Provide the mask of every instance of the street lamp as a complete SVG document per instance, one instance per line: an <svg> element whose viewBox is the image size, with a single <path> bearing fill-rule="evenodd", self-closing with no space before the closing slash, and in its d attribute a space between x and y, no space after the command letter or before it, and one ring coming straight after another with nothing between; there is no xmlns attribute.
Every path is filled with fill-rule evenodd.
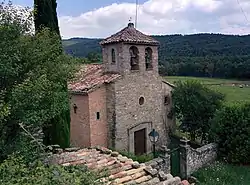
<svg viewBox="0 0 250 185"><path fill-rule="evenodd" d="M149 134L149 138L150 140L153 144L153 153L154 159L156 156L155 145L156 143L159 139L159 134L157 131L156 132L154 128Z"/></svg>

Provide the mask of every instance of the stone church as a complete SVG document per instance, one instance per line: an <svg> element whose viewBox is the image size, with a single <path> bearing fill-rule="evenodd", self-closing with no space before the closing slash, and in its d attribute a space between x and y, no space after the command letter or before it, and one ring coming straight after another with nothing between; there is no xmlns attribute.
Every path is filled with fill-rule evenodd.
<svg viewBox="0 0 250 185"><path fill-rule="evenodd" d="M102 64L87 64L82 66L77 75L76 79L69 84L69 89L71 93L71 146L85 147L102 146L119 150L123 150L138 154L150 153L152 150L152 143L150 142L148 134L154 128L159 134L159 140L156 144L157 146L166 145L168 141L168 136L169 132L174 125L174 121L171 109L171 91L173 86L160 77L158 71L158 52L159 42L135 29L133 23L129 23L128 26L117 33L101 41L103 62Z"/></svg>

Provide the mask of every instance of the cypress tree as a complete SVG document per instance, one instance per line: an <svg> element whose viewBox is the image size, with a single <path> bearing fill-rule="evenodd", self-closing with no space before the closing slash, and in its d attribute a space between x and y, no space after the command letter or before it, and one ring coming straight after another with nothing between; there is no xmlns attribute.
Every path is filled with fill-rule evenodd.
<svg viewBox="0 0 250 185"><path fill-rule="evenodd" d="M35 29L37 33L45 27L48 28L60 35L60 32L58 24L57 11L56 12L57 6L56 0L34 0L34 4L35 14L34 19L35 25Z"/></svg>
<svg viewBox="0 0 250 185"><path fill-rule="evenodd" d="M68 110L64 111L61 112L61 114L55 117L49 122L48 127L44 128L43 129L45 137L44 138L44 144L46 145L50 145L57 144L64 148L68 147L70 144L70 111L69 102L68 105ZM35 10L34 14L35 30L37 34L40 31L44 28L48 28L53 32L57 33L60 38L58 39L61 39L60 34L58 23L57 13L56 8L57 10L57 4L56 0L34 0L34 10ZM67 82L65 82L65 87L64 89L66 93L68 91L67 86ZM62 50L62 46L58 46L61 48Z"/></svg>

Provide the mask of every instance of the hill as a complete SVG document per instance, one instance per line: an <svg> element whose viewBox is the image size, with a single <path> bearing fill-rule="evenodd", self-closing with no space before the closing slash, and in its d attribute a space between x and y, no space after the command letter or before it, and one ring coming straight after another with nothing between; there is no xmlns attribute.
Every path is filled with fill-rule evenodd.
<svg viewBox="0 0 250 185"><path fill-rule="evenodd" d="M80 38L70 38L72 39L64 40L63 41L63 46L66 53L72 55L76 57L88 57L86 56L90 53L101 53L101 48L99 44L99 42L103 39L98 39Z"/></svg>
<svg viewBox="0 0 250 185"><path fill-rule="evenodd" d="M195 34L191 35L174 35L152 36L160 42L159 55L160 70L161 74L166 75L193 76L208 77L238 78L250 78L250 35L239 36L237 35L209 34ZM102 39L73 38L74 39L64 40L63 42L66 53L79 57L85 57L90 53L100 53L101 49L99 43Z"/></svg>

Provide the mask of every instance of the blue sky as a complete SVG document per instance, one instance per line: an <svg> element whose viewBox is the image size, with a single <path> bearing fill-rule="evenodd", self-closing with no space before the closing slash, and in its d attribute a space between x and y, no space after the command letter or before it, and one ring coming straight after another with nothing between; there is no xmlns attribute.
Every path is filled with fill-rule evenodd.
<svg viewBox="0 0 250 185"><path fill-rule="evenodd" d="M75 16L82 13L93 10L94 9L98 9L98 8L107 6L113 3L122 3L126 2L131 3L137 2L134 0L57 0L58 4L58 14L59 16L68 15ZM12 0L13 4L18 4L24 6L33 6L33 0ZM139 0L140 3L142 3L146 2L146 0Z"/></svg>
<svg viewBox="0 0 250 185"><path fill-rule="evenodd" d="M213 33L218 33L242 35L250 33L250 0L239 0L240 4L235 0L139 0L137 29L146 34L160 35L173 34ZM57 10L62 38L81 37L97 37L101 38L109 36L114 33L127 26L128 22L131 16L134 23L135 19L135 4L136 0L57 0L58 4L58 8ZM33 0L12 0L13 4L24 6L29 6L33 7ZM246 17L243 15L241 7L245 13Z"/></svg>

